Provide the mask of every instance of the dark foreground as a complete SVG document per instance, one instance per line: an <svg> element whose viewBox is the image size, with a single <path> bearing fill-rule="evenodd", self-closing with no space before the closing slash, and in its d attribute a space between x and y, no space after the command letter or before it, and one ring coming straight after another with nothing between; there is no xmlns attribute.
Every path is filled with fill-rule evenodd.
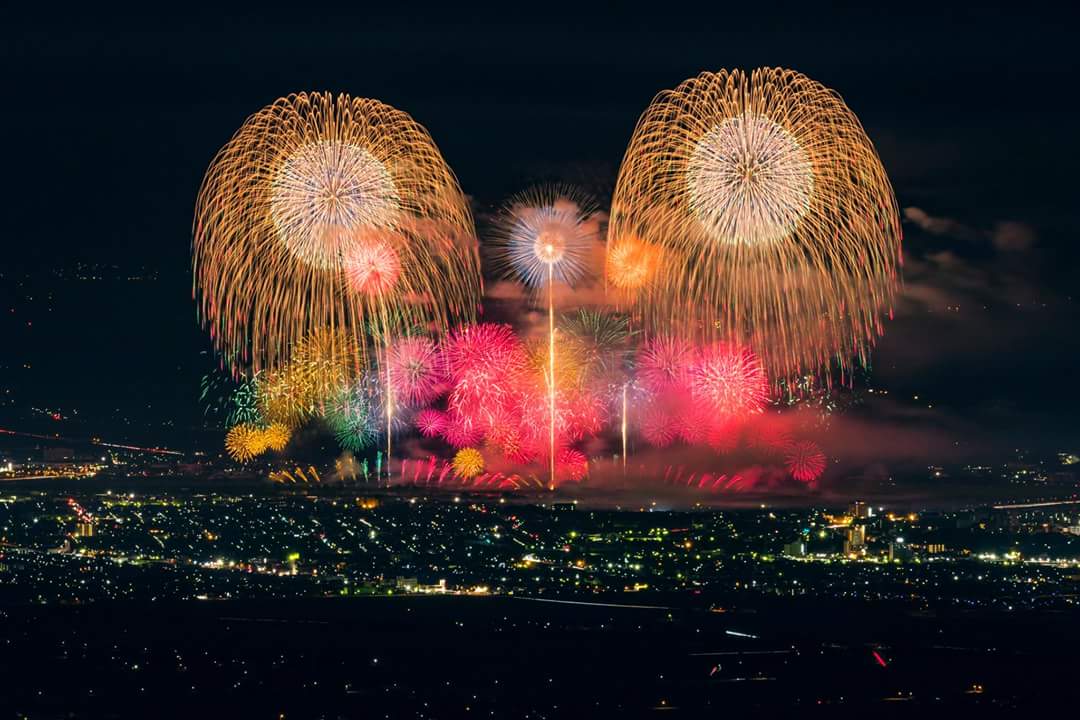
<svg viewBox="0 0 1080 720"><path fill-rule="evenodd" d="M61 718L153 717L368 718L508 717L513 718L651 717L658 713L680 717L717 717L735 710L770 716L937 716L1005 716L1022 709L1062 707L1080 700L1074 653L1080 637L1076 614L979 613L944 616L913 615L891 607L802 601L770 601L721 613L695 609L651 609L556 603L493 597L379 597L267 602L107 603L81 607L10 607L0 610L0 673L2 717ZM630 601L656 605L674 604L662 596Z"/></svg>

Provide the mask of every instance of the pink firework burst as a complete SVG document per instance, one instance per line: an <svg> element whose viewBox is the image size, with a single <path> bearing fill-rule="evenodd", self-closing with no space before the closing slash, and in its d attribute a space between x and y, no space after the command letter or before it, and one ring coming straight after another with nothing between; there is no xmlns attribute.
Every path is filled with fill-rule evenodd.
<svg viewBox="0 0 1080 720"><path fill-rule="evenodd" d="M510 326L485 323L459 328L452 332L444 343L441 364L444 372L452 386L449 401L451 409L485 427L513 404L519 381L528 360L523 347Z"/></svg>
<svg viewBox="0 0 1080 720"><path fill-rule="evenodd" d="M588 458L581 452L572 448L564 448L556 455L557 475L564 477L574 482L579 482L585 478L588 473Z"/></svg>
<svg viewBox="0 0 1080 720"><path fill-rule="evenodd" d="M460 326L452 331L442 344L442 365L447 376L454 381L465 377L495 375L524 367L527 360L523 346L511 326L505 324L482 323L474 325Z"/></svg>
<svg viewBox="0 0 1080 720"><path fill-rule="evenodd" d="M785 455L785 465L795 480L805 483L811 483L819 479L824 472L827 460L824 454L816 443L804 440L795 442L790 444Z"/></svg>
<svg viewBox="0 0 1080 720"><path fill-rule="evenodd" d="M658 393L673 389L682 389L688 381L694 353L688 344L676 337L655 337L648 342L638 355L638 377L649 391Z"/></svg>
<svg viewBox="0 0 1080 720"><path fill-rule="evenodd" d="M419 432L425 437L432 438L440 435L445 431L448 419L446 414L438 409L429 408L421 411L415 417L414 423Z"/></svg>
<svg viewBox="0 0 1080 720"><path fill-rule="evenodd" d="M709 428L712 414L709 409L696 402L690 401L679 404L678 412L673 413L674 428L679 439L688 444L698 444L706 440Z"/></svg>
<svg viewBox="0 0 1080 720"><path fill-rule="evenodd" d="M426 404L439 394L440 384L437 370L438 356L433 340L425 337L405 337L397 340L392 344L388 353L388 370L391 384L397 397L408 405L419 406Z"/></svg>
<svg viewBox="0 0 1080 720"><path fill-rule="evenodd" d="M689 375L691 392L696 399L711 408L714 412L729 416L740 417L759 412L768 400L769 390L766 374L758 358L750 349L727 343L714 343L698 351Z"/></svg>
<svg viewBox="0 0 1080 720"><path fill-rule="evenodd" d="M397 253L386 240L377 238L365 238L348 250L344 258L343 266L349 286L357 293L373 297L379 297L389 292L397 282L401 269L400 261Z"/></svg>

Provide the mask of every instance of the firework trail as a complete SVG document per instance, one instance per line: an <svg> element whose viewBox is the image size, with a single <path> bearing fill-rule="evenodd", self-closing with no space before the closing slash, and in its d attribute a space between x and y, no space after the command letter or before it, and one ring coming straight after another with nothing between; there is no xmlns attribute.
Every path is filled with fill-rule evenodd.
<svg viewBox="0 0 1080 720"><path fill-rule="evenodd" d="M546 286L548 291L548 363L550 484L554 487L556 460L556 349L554 306L554 285L556 281L572 286L586 274L589 253L599 238L599 224L596 220L597 208L594 201L576 190L565 186L546 186L527 191L511 200L497 225L496 240L496 260L504 269L504 274L517 277L533 288Z"/></svg>

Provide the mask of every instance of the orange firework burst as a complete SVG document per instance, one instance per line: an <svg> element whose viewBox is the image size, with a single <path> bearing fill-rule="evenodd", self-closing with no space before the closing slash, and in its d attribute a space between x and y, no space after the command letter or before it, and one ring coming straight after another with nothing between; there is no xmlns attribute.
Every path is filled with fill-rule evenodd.
<svg viewBox="0 0 1080 720"><path fill-rule="evenodd" d="M638 123L621 167L613 202L608 252L608 277L615 286L637 284L640 273L619 270L634 253L623 245L630 239L650 244L664 257L655 270L656 278L635 297L644 320L655 328L709 340L717 338L749 344L774 380L822 370L856 356L863 359L881 330L898 286L901 236L897 204L882 164L857 118L834 92L796 72L768 67L746 74L741 71L705 73L657 96Z"/></svg>
<svg viewBox="0 0 1080 720"><path fill-rule="evenodd" d="M640 291L653 281L657 274L660 264L660 253L658 247L644 242L633 235L612 240L609 244L606 262L606 276L611 285L618 290L633 293Z"/></svg>
<svg viewBox="0 0 1080 720"><path fill-rule="evenodd" d="M193 232L194 274L203 323L209 327L215 347L239 370L277 369L286 363L291 346L318 328L344 328L358 334L366 327L386 332L405 326L445 327L453 318L472 318L479 299L481 283L472 217L459 186L428 133L405 113L375 100L326 93L300 94L283 97L250 117L215 157L205 176L197 202Z"/></svg>
<svg viewBox="0 0 1080 720"><path fill-rule="evenodd" d="M470 447L466 447L458 451L455 455L452 463L455 473L462 478L473 478L480 474L483 470L485 465L483 456L479 450Z"/></svg>

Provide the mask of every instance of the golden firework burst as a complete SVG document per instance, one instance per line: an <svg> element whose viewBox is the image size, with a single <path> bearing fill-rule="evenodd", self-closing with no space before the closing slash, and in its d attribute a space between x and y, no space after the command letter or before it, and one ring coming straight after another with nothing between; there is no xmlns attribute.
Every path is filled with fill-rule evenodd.
<svg viewBox="0 0 1080 720"><path fill-rule="evenodd" d="M276 423L270 425L263 430L263 440L267 448L276 452L282 451L287 445L291 436L291 431L284 425Z"/></svg>
<svg viewBox="0 0 1080 720"><path fill-rule="evenodd" d="M833 91L797 72L764 67L748 75L741 71L704 73L658 95L641 117L625 155L614 196L608 246L608 277L614 286L640 290L632 298L647 324L699 339L734 339L749 344L759 355L773 380L821 371L855 357L864 358L882 329L883 317L890 312L899 281L901 234L897 203L879 157L855 115ZM631 241L656 249L655 281L644 283L646 263L630 261L635 255Z"/></svg>
<svg viewBox="0 0 1080 720"><path fill-rule="evenodd" d="M460 187L426 130L405 113L375 100L325 93L301 93L282 98L251 116L211 162L198 195L193 231L194 281L203 323L209 327L215 347L239 370L277 369L286 363L292 346L320 328L344 328L356 334L374 330L384 333L406 326L447 327L452 320L473 318L480 295L481 281L473 220Z"/></svg>
<svg viewBox="0 0 1080 720"><path fill-rule="evenodd" d="M238 462L246 462L265 451L267 447L265 438L262 430L256 426L247 424L241 424L230 429L225 438L225 444L226 450L232 459Z"/></svg>
<svg viewBox="0 0 1080 720"><path fill-rule="evenodd" d="M483 471L485 464L483 456L480 451L475 448L467 447L458 451L453 458L452 465L456 474L461 477L468 479L475 477Z"/></svg>

